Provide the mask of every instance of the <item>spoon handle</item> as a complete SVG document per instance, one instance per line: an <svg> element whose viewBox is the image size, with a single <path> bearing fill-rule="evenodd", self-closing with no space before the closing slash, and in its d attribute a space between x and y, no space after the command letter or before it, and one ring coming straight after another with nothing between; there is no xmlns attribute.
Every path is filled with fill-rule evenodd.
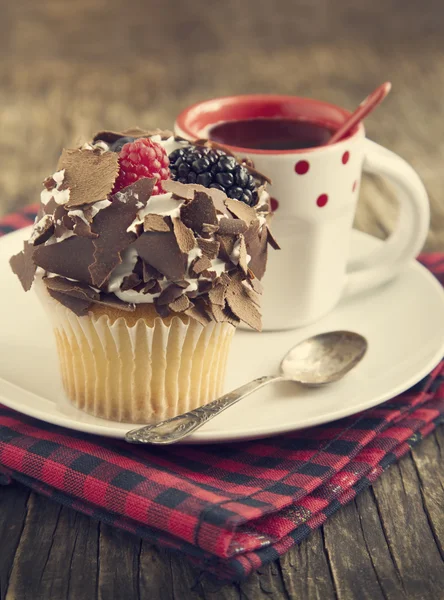
<svg viewBox="0 0 444 600"><path fill-rule="evenodd" d="M170 444L178 441L188 436L209 421L231 406L235 404L256 390L261 388L270 383L285 379L280 375L273 375L271 376L263 376L243 385L208 404L190 411L181 415L150 425L128 431L125 435L125 440L131 443L148 444Z"/></svg>

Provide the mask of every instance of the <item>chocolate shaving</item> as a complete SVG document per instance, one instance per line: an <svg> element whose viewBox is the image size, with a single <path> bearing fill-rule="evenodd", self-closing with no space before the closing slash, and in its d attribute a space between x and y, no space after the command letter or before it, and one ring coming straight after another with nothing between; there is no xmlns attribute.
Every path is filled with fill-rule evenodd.
<svg viewBox="0 0 444 600"><path fill-rule="evenodd" d="M144 261L143 262L140 256L138 260L142 263L142 277L144 282L148 282L152 279L159 279L159 280L163 279L164 275L159 271Z"/></svg>
<svg viewBox="0 0 444 600"><path fill-rule="evenodd" d="M156 310L161 317L164 318L168 317L170 313L168 306L163 304L159 304L158 299L159 298L154 298L154 303Z"/></svg>
<svg viewBox="0 0 444 600"><path fill-rule="evenodd" d="M200 279L197 283L198 287L198 295L208 292L212 289L213 285L212 281Z"/></svg>
<svg viewBox="0 0 444 600"><path fill-rule="evenodd" d="M241 219L224 218L219 221L219 234L224 235L238 235L245 232L248 227L247 223Z"/></svg>
<svg viewBox="0 0 444 600"><path fill-rule="evenodd" d="M218 241L208 240L200 238L198 241L198 246L202 251L203 255L210 260L215 259L218 254L220 245Z"/></svg>
<svg viewBox="0 0 444 600"><path fill-rule="evenodd" d="M188 287L189 287L189 282L186 280L176 280L178 281L174 281L174 284L184 289Z"/></svg>
<svg viewBox="0 0 444 600"><path fill-rule="evenodd" d="M45 277L43 280L48 290L59 293L86 301L90 303L100 299L100 294L84 283L76 281L72 281L62 277Z"/></svg>
<svg viewBox="0 0 444 600"><path fill-rule="evenodd" d="M93 207L91 206L87 206L82 208L85 219L89 222L87 223L92 223L93 219Z"/></svg>
<svg viewBox="0 0 444 600"><path fill-rule="evenodd" d="M68 187L70 191L69 199L65 206L69 208L93 203L108 197L112 190L119 171L118 154L114 152L107 152L100 154L90 150L84 150L80 149L68 150L64 149L58 163L57 170L65 169L65 173L64 182Z"/></svg>
<svg viewBox="0 0 444 600"><path fill-rule="evenodd" d="M101 131L95 134L93 138L93 143L94 143L100 140L105 142L111 145L116 141L123 137L132 137L136 138L145 137L149 137L160 134L162 139L167 139L175 135L174 133L168 130L155 129L145 130L138 127L134 127L122 132L106 131Z"/></svg>
<svg viewBox="0 0 444 600"><path fill-rule="evenodd" d="M250 287L249 282L244 280L242 284L248 296L253 303L259 308L261 307L261 295L255 291Z"/></svg>
<svg viewBox="0 0 444 600"><path fill-rule="evenodd" d="M231 261L231 255L233 251L236 239L232 236L224 236L216 235L216 238L220 245L219 249L218 258L228 263L232 262Z"/></svg>
<svg viewBox="0 0 444 600"><path fill-rule="evenodd" d="M205 194L210 197L216 210L222 214L229 216L230 213L224 203L227 196L223 191L216 188L207 188L198 184L183 184L177 181L169 179L162 184L165 191L170 193L182 199L193 200L196 192L200 192Z"/></svg>
<svg viewBox="0 0 444 600"><path fill-rule="evenodd" d="M71 218L74 224L73 230L74 234L80 237L84 237L94 239L98 237L97 233L92 232L91 225L87 223L81 218L75 215Z"/></svg>
<svg viewBox="0 0 444 600"><path fill-rule="evenodd" d="M215 304L221 306L225 306L225 301L227 286L219 283L209 291L209 298L212 304Z"/></svg>
<svg viewBox="0 0 444 600"><path fill-rule="evenodd" d="M163 216L155 214L149 214L145 216L144 223L144 231L170 232L170 226L167 219Z"/></svg>
<svg viewBox="0 0 444 600"><path fill-rule="evenodd" d="M121 300L113 294L101 293L100 295L100 299L95 301L95 303L105 306L122 310L128 312L134 312L136 308L135 304L131 303L125 302Z"/></svg>
<svg viewBox="0 0 444 600"><path fill-rule="evenodd" d="M232 278L230 284L227 289L226 298L228 305L236 316L241 320L257 331L261 331L261 314L251 300L246 289L242 283L242 278L238 274Z"/></svg>
<svg viewBox="0 0 444 600"><path fill-rule="evenodd" d="M266 225L267 233L267 239L268 243L272 246L272 248L276 250L280 250L281 249L278 243L274 237L268 225Z"/></svg>
<svg viewBox="0 0 444 600"><path fill-rule="evenodd" d="M206 326L211 320L206 313L201 310L196 306L193 305L188 309L184 311L184 313L193 319L198 321L201 325Z"/></svg>
<svg viewBox="0 0 444 600"><path fill-rule="evenodd" d="M204 256L203 256L199 258L198 258L196 262L194 262L190 268L191 271L198 275L203 271L207 269L211 268L212 265L211 260Z"/></svg>
<svg viewBox="0 0 444 600"><path fill-rule="evenodd" d="M34 246L44 243L53 235L54 231L54 224L53 219L51 215L45 215L34 225L30 241Z"/></svg>
<svg viewBox="0 0 444 600"><path fill-rule="evenodd" d="M88 310L91 305L91 301L78 298L73 296L69 296L63 293L48 289L48 293L56 300L76 314L78 317L85 316L88 312Z"/></svg>
<svg viewBox="0 0 444 600"><path fill-rule="evenodd" d="M218 278L218 279L217 283L220 284L224 285L225 287L229 285L231 281L231 280L230 276L226 273L223 272Z"/></svg>
<svg viewBox="0 0 444 600"><path fill-rule="evenodd" d="M133 272L129 275L123 278L120 288L121 291L125 291L134 289L135 288L142 283L140 276L138 274Z"/></svg>
<svg viewBox="0 0 444 600"><path fill-rule="evenodd" d="M16 255L12 256L9 262L12 270L17 276L24 290L25 291L29 291L34 280L36 269L36 265L33 260L34 249L32 245L25 241L23 251L22 251Z"/></svg>
<svg viewBox="0 0 444 600"><path fill-rule="evenodd" d="M55 237L58 238L65 234L69 231L72 231L74 227L74 222L68 215L63 205L58 205L56 204L54 209L53 216L54 223L55 227L54 232Z"/></svg>
<svg viewBox="0 0 444 600"><path fill-rule="evenodd" d="M183 279L186 272L187 262L187 258L186 254L182 253L179 247L175 236L173 232L164 233L154 232L144 232L134 243L134 247L136 248L139 255L144 261L159 271L169 279L173 280L178 279Z"/></svg>
<svg viewBox="0 0 444 600"><path fill-rule="evenodd" d="M227 321L226 320L226 316L223 310L220 306L216 304L212 304L211 307L211 312L214 318L214 320L218 323Z"/></svg>
<svg viewBox="0 0 444 600"><path fill-rule="evenodd" d="M183 312L190 308L192 305L190 301L187 296L183 294L183 295L179 297L169 304L169 308L175 312Z"/></svg>
<svg viewBox="0 0 444 600"><path fill-rule="evenodd" d="M99 234L99 238L93 241L94 247L94 260L89 269L93 283L97 287L102 287L108 280L111 273L122 261L121 253L135 240L136 236L133 232L126 231L135 219L141 203L144 207L154 187L155 179L143 178L112 196L112 204L99 212L94 219L92 226L93 232ZM167 234L149 233L144 235L169 235Z"/></svg>
<svg viewBox="0 0 444 600"><path fill-rule="evenodd" d="M243 202L231 198L226 198L225 203L232 214L234 214L237 218L242 220L249 226L251 222L257 219L256 213L254 209Z"/></svg>
<svg viewBox="0 0 444 600"><path fill-rule="evenodd" d="M260 234L259 231L260 226L258 221L254 221L250 226L248 230L244 233L244 235L248 254L252 257L249 264L249 269L253 272L255 277L260 279L264 276L267 260L267 239L268 235L265 226Z"/></svg>
<svg viewBox="0 0 444 600"><path fill-rule="evenodd" d="M56 210L58 207L64 210L63 206L57 204L53 197L47 203L46 205L40 205L38 217L40 219L43 215L44 214L50 214L54 215Z"/></svg>
<svg viewBox="0 0 444 600"><path fill-rule="evenodd" d="M94 248L92 240L75 236L71 237L58 243L47 245L41 245L34 248L33 258L36 265L49 272L80 281L93 284L88 267L94 260Z"/></svg>
<svg viewBox="0 0 444 600"><path fill-rule="evenodd" d="M258 294L262 294L263 292L263 287L260 281L256 278L253 278L248 280L253 290Z"/></svg>
<svg viewBox="0 0 444 600"><path fill-rule="evenodd" d="M206 269L201 272L201 275L212 280L215 280L217 277L217 275L215 271Z"/></svg>
<svg viewBox="0 0 444 600"><path fill-rule="evenodd" d="M195 239L193 231L189 228L178 218L172 218L174 234L180 249L183 253L189 253L195 246Z"/></svg>
<svg viewBox="0 0 444 600"><path fill-rule="evenodd" d="M237 318L235 314L227 307L222 309L219 305L215 304L211 306L211 310L216 322L230 322L233 326L237 326L240 322L239 318Z"/></svg>
<svg viewBox="0 0 444 600"><path fill-rule="evenodd" d="M219 229L219 226L217 225L205 223L202 226L202 233L205 234L207 233L210 234L216 233Z"/></svg>
<svg viewBox="0 0 444 600"><path fill-rule="evenodd" d="M203 232L202 231L203 224L218 224L218 221L214 205L210 197L206 193L200 192L196 192L192 201L186 204L183 204L181 208L181 219L186 226L199 233Z"/></svg>
<svg viewBox="0 0 444 600"><path fill-rule="evenodd" d="M160 294L162 290L161 286L157 280L153 280L152 282L149 282L143 287L142 292L144 294L150 293L151 294Z"/></svg>
<svg viewBox="0 0 444 600"><path fill-rule="evenodd" d="M165 305L169 304L178 298L183 294L183 288L174 284L172 284L163 290L157 300L159 305Z"/></svg>
<svg viewBox="0 0 444 600"><path fill-rule="evenodd" d="M43 185L46 189L46 190L50 191L57 187L57 183L52 176L50 176L44 180Z"/></svg>

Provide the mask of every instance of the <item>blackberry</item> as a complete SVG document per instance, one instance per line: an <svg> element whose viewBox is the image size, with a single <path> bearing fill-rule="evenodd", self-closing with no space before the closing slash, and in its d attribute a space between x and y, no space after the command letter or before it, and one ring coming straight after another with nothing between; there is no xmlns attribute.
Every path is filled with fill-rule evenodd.
<svg viewBox="0 0 444 600"><path fill-rule="evenodd" d="M110 151L117 152L119 153L122 149L123 145L127 143L134 142L135 138L133 137L125 136L127 137L122 137L115 141L110 147Z"/></svg>
<svg viewBox="0 0 444 600"><path fill-rule="evenodd" d="M250 206L254 206L258 202L257 184L255 179L245 166L239 164L235 158L226 154L223 150L199 146L190 146L174 150L169 156L171 178L182 183L196 183L208 188L216 188L221 190L229 197L242 201Z"/></svg>

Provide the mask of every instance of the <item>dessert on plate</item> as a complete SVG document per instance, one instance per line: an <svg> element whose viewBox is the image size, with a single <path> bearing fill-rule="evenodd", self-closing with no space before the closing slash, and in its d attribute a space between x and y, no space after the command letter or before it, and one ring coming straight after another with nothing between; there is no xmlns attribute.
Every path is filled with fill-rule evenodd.
<svg viewBox="0 0 444 600"><path fill-rule="evenodd" d="M64 388L74 406L98 417L135 423L147 423L171 417L212 401L222 392L226 363L232 336L241 321L260 331L261 323L259 303L268 245L277 246L268 226L269 204L265 177L224 149L202 140L192 144L167 132L135 129L122 132L101 131L81 147L63 150L55 174L45 179L38 216L22 252L11 258L11 265L26 292L33 284L54 328Z"/></svg>

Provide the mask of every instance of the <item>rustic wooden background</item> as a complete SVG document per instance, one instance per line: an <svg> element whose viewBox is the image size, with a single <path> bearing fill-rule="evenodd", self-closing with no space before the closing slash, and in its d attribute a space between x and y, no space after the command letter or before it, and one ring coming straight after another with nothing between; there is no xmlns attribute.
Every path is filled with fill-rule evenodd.
<svg viewBox="0 0 444 600"><path fill-rule="evenodd" d="M311 96L353 108L373 87L385 80L393 81L392 94L366 124L369 136L403 156L417 169L430 194L433 221L426 249L444 249L443 157L444 151L444 5L442 0L193 0L74 0L0 0L0 215L37 200L41 182L52 170L62 146L76 143L102 127L170 126L180 109L200 99L235 93L274 92ZM308 599L444 599L444 431L440 429L301 545L242 584L221 587L203 577L185 561L57 505L17 485L0 488L0 600L121 599ZM397 206L381 182L373 179L366 181L356 221L357 227L382 237L391 229Z"/></svg>

